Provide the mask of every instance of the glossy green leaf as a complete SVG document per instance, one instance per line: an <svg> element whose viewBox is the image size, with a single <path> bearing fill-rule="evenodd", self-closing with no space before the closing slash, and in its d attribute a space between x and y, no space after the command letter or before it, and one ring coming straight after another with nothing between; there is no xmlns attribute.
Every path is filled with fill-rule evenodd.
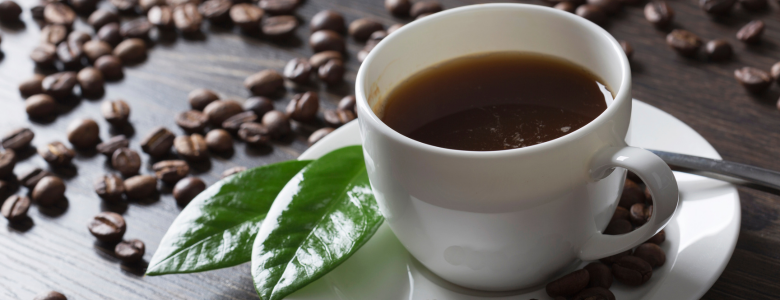
<svg viewBox="0 0 780 300"><path fill-rule="evenodd" d="M147 269L147 275L156 275L198 272L233 266L250 261L253 241L274 200L287 182L312 161L287 161L248 170L223 179L208 188L189 203L175 220L163 238Z"/></svg>
<svg viewBox="0 0 780 300"><path fill-rule="evenodd" d="M255 240L252 255L252 273L258 295L265 300L278 300L303 287L329 272L348 258L369 240L384 220L380 213L369 184L361 146L350 146L333 151L308 165L289 182L279 194Z"/></svg>

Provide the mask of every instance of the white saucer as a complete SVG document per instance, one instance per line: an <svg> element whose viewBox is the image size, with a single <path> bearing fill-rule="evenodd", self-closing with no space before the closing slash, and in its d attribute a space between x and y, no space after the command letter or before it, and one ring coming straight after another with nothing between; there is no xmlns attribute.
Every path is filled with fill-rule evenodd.
<svg viewBox="0 0 780 300"><path fill-rule="evenodd" d="M712 285L721 274L730 258L735 247L740 225L740 208L737 190L730 184L693 175L675 172L679 187L682 203L678 211L666 228L667 241L661 246L667 252L667 263L662 267L655 270L650 281L638 288L631 288L615 282L611 289L619 300L633 299L699 299ZM431 273L413 259L386 225L382 225L374 237L349 259L330 273L288 297L287 299L392 300L463 300L490 298L512 300L549 299L542 286L528 291L498 294L469 290L446 282ZM719 155L707 141L692 129L674 117L650 105L634 100L629 143L634 146L677 152L711 158L720 159ZM314 159L328 152L341 147L361 143L358 122L351 122L330 134L301 155L299 159Z"/></svg>

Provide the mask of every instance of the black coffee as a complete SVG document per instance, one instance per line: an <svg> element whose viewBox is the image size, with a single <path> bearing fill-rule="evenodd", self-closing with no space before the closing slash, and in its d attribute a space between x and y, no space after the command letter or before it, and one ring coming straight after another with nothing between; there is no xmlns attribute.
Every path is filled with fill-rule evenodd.
<svg viewBox="0 0 780 300"><path fill-rule="evenodd" d="M593 120L603 112L613 97L601 79L582 67L561 59L543 55L520 52L497 52L488 54L468 56L447 61L413 75L390 92L379 115L386 124L398 132L420 142L444 148L475 151L492 151L526 147L555 139L577 130Z"/></svg>

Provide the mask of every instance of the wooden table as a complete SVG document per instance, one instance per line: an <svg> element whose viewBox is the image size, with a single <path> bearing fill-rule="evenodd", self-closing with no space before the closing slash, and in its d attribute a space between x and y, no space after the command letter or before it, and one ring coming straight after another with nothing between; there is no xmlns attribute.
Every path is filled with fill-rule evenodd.
<svg viewBox="0 0 780 300"><path fill-rule="evenodd" d="M94 153L79 153L72 168L57 171L67 182L67 206L52 210L30 208L33 223L22 226L3 225L0 229L0 299L30 299L38 292L51 289L62 291L72 299L256 299L248 265L198 274L144 277L142 269L122 266L107 250L96 244L86 228L87 220L100 211L109 210L123 213L128 223L127 238L141 238L147 245L146 262L150 259L163 235L180 210L170 195L170 187L164 187L158 200L115 207L103 205L92 189L92 182L99 175L110 170L104 157ZM29 10L35 0L22 1L24 26L0 26L3 37L0 65L0 133L21 126L30 126L36 132L35 147L58 139L65 142L65 127L74 119L89 117L99 121L103 140L121 132L132 137L131 148L140 150L139 139L155 126L163 125L181 134L173 119L174 114L188 108L186 97L190 90L201 87L211 88L230 98L244 99L250 95L241 84L246 76L265 68L281 70L288 59L312 55L307 43L308 26L300 26L294 39L279 44L238 34L238 30L203 27L204 35L197 39L186 39L172 35L159 37L144 63L125 68L124 80L107 84L105 97L97 100L74 100L60 107L61 115L52 122L40 123L28 121L17 87L19 82L33 74L34 66L28 55L38 42L40 27L32 20ZM773 0L771 10L753 13L738 8L728 17L716 21L705 15L692 0L675 1L671 3L677 14L674 27L689 29L705 39L726 38L733 44L736 54L733 60L723 63L710 63L703 59L681 59L664 44L665 31L656 30L643 17L641 6L626 7L605 26L616 38L630 41L636 50L632 64L635 97L663 109L691 126L711 142L725 159L779 170L780 116L775 104L780 94L778 86L759 96L749 96L733 79L733 70L744 65L767 69L780 58L780 23L774 15L778 9ZM703 299L780 299L780 235L777 196L740 188L742 203L742 226L737 247L727 269ZM209 183L215 182L223 170L235 166L256 166L295 158L306 149L306 137L315 127L298 127L296 137L257 150L236 142L236 152L231 157L213 156L209 164L196 166L193 173ZM393 18L383 8L382 0L307 0L296 12L304 23L319 10L332 9L343 12L348 22L361 17L374 17L386 25L410 21ZM315 84L305 89L319 91L325 108L333 108L341 97L351 92L359 64L354 58L361 45L349 41L347 83L331 89ZM102 100L124 98L132 107L132 128L121 130L111 129L98 112ZM760 45L746 46L735 39L735 32L751 19L762 19L768 24L764 40ZM45 162L32 150L16 168L17 174L36 166L46 167ZM445 8L451 8L477 2L464 0L445 0ZM277 109L284 109L290 93L276 102ZM150 173L151 161L144 155L143 173ZM91 30L82 21L76 27Z"/></svg>

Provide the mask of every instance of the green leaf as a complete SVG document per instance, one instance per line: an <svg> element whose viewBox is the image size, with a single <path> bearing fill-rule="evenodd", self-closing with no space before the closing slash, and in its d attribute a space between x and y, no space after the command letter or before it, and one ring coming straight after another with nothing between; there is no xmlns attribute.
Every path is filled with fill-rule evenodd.
<svg viewBox="0 0 780 300"><path fill-rule="evenodd" d="M312 161L288 161L251 169L226 178L212 185L189 203L175 220L163 238L147 269L147 275L158 275L206 271L233 266L250 261L253 241L274 200L288 181Z"/></svg>
<svg viewBox="0 0 780 300"><path fill-rule="evenodd" d="M255 240L252 255L252 273L258 295L265 300L278 300L316 280L338 266L369 240L384 220L380 213L368 180L361 146L351 146L332 151L310 164L294 177L290 181L279 194Z"/></svg>

